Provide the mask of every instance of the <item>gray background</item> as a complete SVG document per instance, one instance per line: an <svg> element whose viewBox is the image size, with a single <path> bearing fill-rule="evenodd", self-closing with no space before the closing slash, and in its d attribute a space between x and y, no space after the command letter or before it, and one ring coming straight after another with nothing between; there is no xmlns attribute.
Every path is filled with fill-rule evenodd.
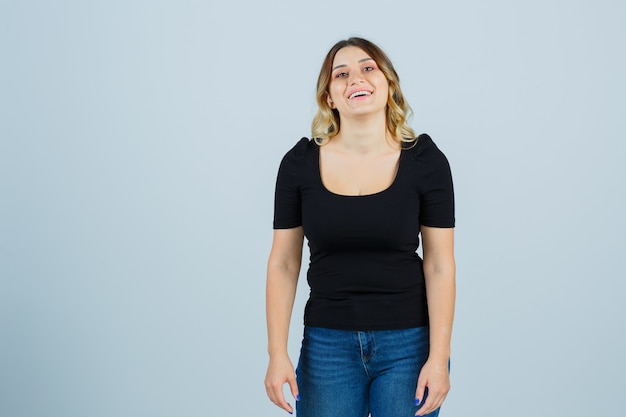
<svg viewBox="0 0 626 417"><path fill-rule="evenodd" d="M624 216L626 69L626 5L619 1L384 1L309 2L97 1L1 1L0 6L0 416L283 416L267 399L262 384L267 359L264 320L265 264L270 247L274 179L280 158L308 130L314 110L314 83L324 55L335 41L356 34L370 39L387 51L401 76L403 89L414 110L413 128L431 135L451 161L457 194L458 305L453 344L452 389L441 416L553 416L620 415L625 382L624 275L620 264L626 245ZM289 348L296 361L307 288L301 279Z"/></svg>

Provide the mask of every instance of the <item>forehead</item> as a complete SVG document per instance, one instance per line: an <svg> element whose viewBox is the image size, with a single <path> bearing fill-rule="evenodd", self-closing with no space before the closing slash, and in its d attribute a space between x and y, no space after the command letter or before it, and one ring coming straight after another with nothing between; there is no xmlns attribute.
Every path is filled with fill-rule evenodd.
<svg viewBox="0 0 626 417"><path fill-rule="evenodd" d="M347 46L337 51L333 60L333 68L339 65L345 65L369 59L372 59L372 57L359 47L353 46Z"/></svg>

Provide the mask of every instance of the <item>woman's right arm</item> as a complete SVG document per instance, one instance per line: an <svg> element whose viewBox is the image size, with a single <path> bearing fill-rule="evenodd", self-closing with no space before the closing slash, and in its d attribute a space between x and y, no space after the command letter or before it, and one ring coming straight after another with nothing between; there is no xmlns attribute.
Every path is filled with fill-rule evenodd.
<svg viewBox="0 0 626 417"><path fill-rule="evenodd" d="M292 395L295 399L299 399L294 369L287 352L287 346L289 327L301 263L304 235L302 226L294 228L274 230L273 243L268 262L266 292L266 315L267 323L269 363L265 380L266 391L271 401L288 412L293 414L293 407L284 399L283 388L285 383L289 384Z"/></svg>

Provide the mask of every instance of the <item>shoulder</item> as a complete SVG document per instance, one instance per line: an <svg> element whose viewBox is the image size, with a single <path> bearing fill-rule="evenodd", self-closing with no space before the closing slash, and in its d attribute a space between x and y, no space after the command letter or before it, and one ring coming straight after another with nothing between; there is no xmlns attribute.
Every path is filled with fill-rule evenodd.
<svg viewBox="0 0 626 417"><path fill-rule="evenodd" d="M422 133L417 137L415 141L406 145L405 150L411 157L414 160L419 164L443 164L447 165L448 163L446 156L439 148L428 134Z"/></svg>
<svg viewBox="0 0 626 417"><path fill-rule="evenodd" d="M290 175L294 175L300 172L305 166L307 160L311 158L317 145L314 140L303 137L288 151L286 153L281 160L279 172L285 173L289 173Z"/></svg>
<svg viewBox="0 0 626 417"><path fill-rule="evenodd" d="M446 156L439 148L428 134L423 133L417 137L414 145L408 149L404 149L414 163L412 164L415 175L427 184L433 181L437 182L441 180L450 181L451 173L450 165ZM408 145L411 146L410 142Z"/></svg>
<svg viewBox="0 0 626 417"><path fill-rule="evenodd" d="M283 158L283 162L288 161L296 162L304 160L309 152L313 150L316 145L315 141L305 137L303 137L285 154Z"/></svg>

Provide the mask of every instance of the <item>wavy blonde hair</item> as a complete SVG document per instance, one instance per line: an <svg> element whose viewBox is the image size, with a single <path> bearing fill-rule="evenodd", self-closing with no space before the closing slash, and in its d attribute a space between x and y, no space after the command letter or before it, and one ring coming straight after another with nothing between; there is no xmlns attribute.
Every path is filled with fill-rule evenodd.
<svg viewBox="0 0 626 417"><path fill-rule="evenodd" d="M319 145L323 145L339 133L340 127L340 121L339 112L328 105L327 101L328 91L331 80L332 67L335 56L340 49L350 46L359 47L374 60L388 81L388 95L386 111L386 127L391 136L400 142L406 142L411 143L415 141L415 134L413 130L408 124L408 120L413 114L411 107L405 99L401 90L399 77L387 55L375 44L367 40L356 37L351 38L337 42L330 50L324 59L317 82L316 100L318 108L312 122L312 136Z"/></svg>

